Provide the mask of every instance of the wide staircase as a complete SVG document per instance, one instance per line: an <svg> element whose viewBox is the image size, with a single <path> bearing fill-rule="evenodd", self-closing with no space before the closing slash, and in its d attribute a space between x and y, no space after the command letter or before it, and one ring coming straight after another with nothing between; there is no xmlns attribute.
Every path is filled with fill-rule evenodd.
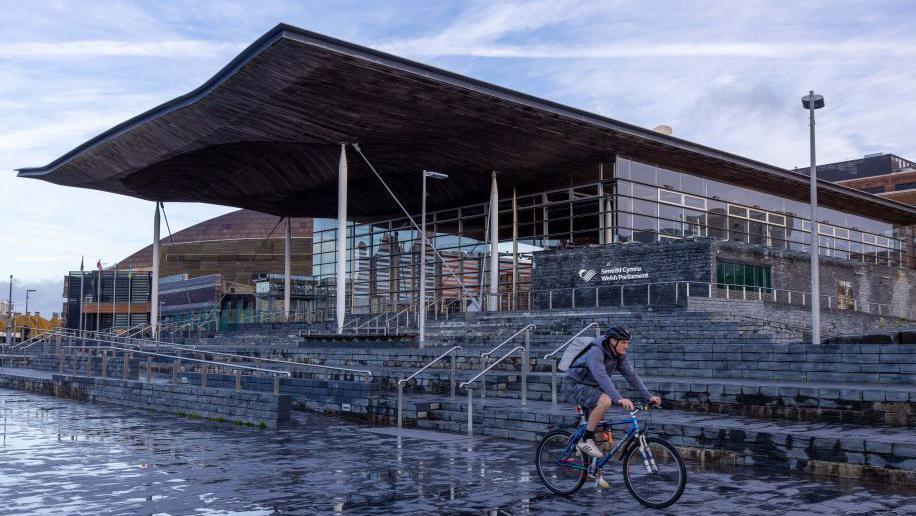
<svg viewBox="0 0 916 516"><path fill-rule="evenodd" d="M297 371L279 384L279 392L290 393L301 408L411 427L533 441L554 427L573 427L577 418L561 394L562 373L555 373L556 358L545 358L576 334L595 335L592 325L626 324L635 336L629 354L649 389L665 397L664 410L651 413L650 427L690 453L742 464L759 464L858 477L875 470L915 480L916 464L916 329L896 328L866 337L836 338L836 343L813 346L803 342L805 330L787 323L764 322L749 313L647 308L628 311L570 311L467 314L427 323L427 345L421 349L415 335L333 335L333 326L267 324L177 344L188 349L233 355L235 363L269 367L270 361L341 369ZM267 378L244 382L243 389L268 390L273 387ZM180 373L190 383L200 383L200 372L190 363ZM33 363L52 370L58 362L36 355ZM210 376L209 385L231 387L233 379ZM623 392L633 397L622 379L614 379ZM467 385L463 385L491 365L489 372ZM164 372L172 365L167 361L157 361ZM527 374L522 372L527 349Z"/></svg>

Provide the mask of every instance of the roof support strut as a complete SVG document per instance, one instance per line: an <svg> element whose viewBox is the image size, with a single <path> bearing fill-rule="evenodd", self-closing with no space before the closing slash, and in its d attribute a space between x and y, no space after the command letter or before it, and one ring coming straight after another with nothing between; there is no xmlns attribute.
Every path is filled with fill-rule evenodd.
<svg viewBox="0 0 916 516"><path fill-rule="evenodd" d="M348 167L346 153L346 143L342 143L340 155L338 175L338 201L336 255L336 311L337 333L342 334L344 325L346 293L346 249L347 235L346 231L347 211L347 185Z"/></svg>

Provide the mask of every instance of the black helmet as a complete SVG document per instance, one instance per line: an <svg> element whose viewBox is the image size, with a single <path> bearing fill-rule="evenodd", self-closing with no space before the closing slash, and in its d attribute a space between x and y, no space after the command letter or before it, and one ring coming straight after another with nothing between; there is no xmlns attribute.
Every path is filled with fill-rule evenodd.
<svg viewBox="0 0 916 516"><path fill-rule="evenodd" d="M621 326L612 326L607 333L607 337L619 340L631 340L631 334L625 327Z"/></svg>

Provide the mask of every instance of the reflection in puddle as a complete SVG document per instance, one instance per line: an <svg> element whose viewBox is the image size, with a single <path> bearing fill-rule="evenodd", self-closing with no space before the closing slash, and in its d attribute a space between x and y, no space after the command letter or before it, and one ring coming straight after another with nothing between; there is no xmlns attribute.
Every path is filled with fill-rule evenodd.
<svg viewBox="0 0 916 516"><path fill-rule="evenodd" d="M574 514L641 509L621 488L599 493L589 483L574 498L553 496L540 484L532 462L533 444L430 433L390 432L311 414L297 414L292 426L278 431L261 431L10 391L0 390L0 501L0 514L95 513L243 514L304 513L371 514L438 513L511 514ZM707 514L711 512L770 515L788 512L841 514L865 507L871 512L916 513L916 496L849 481L833 481L739 467L723 468L692 464L687 491L676 507L678 514ZM611 478L619 481L619 470L610 471Z"/></svg>

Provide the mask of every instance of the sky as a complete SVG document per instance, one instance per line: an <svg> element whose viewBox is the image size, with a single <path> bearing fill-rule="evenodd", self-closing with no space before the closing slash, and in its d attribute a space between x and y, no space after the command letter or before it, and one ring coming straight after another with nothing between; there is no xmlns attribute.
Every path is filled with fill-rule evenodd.
<svg viewBox="0 0 916 516"><path fill-rule="evenodd" d="M771 2L465 1L320 2L308 1L205 1L109 2L0 0L0 296L6 299L9 274L15 275L13 301L21 308L27 287L38 290L30 299L30 310L59 311L63 276L85 257L87 266L112 264L151 243L154 204L112 194L64 187L15 176L15 168L43 165L114 125L199 86L259 36L281 21L647 128L667 123L678 137L785 168L808 165L808 119L799 99L812 88L826 97L827 107L817 112L818 162L840 161L882 151L916 159L916 30L916 4L909 2ZM228 207L173 202L165 206L172 232L232 210Z"/></svg>

